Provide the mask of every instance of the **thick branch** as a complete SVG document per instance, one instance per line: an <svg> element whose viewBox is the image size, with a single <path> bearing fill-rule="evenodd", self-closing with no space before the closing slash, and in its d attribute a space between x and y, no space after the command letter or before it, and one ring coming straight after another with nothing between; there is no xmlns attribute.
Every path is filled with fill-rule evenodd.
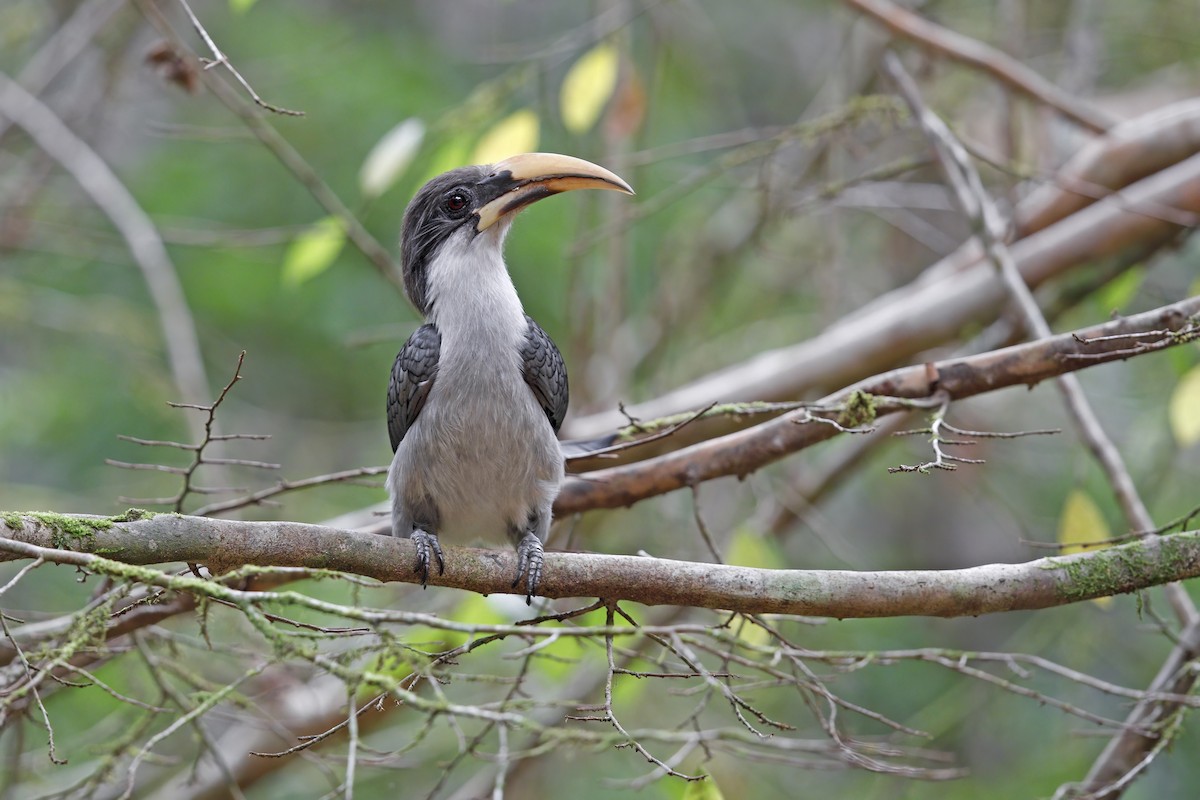
<svg viewBox="0 0 1200 800"><path fill-rule="evenodd" d="M1093 139L1085 145L1044 184L1022 199L1014 213L1015 235L1018 239L1067 217L1095 201L1189 157L1200 149L1200 100L1190 99L1159 108L1114 127L1106 135ZM1153 208L1143 207L1147 213L1156 213Z"/></svg>
<svg viewBox="0 0 1200 800"><path fill-rule="evenodd" d="M1200 296L1172 305L1086 329L978 355L897 369L868 379L828 397L820 404L829 405L843 401L855 391L900 398L925 398L938 389L955 400L1010 386L1029 385L1094 364L1130 357L1129 343L1119 340L1087 341L1107 334L1169 329L1178 330L1200 311ZM799 450L838 434L831 425L797 424L807 412L799 410L750 428L644 461L568 477L554 508L559 515L594 509L626 506L647 498L724 476L744 476ZM877 415L903 410L903 404L879 405L874 409ZM1168 336L1164 346L1180 341Z"/></svg>
<svg viewBox="0 0 1200 800"><path fill-rule="evenodd" d="M673 604L748 612L851 618L914 615L948 617L1044 608L1131 591L1200 575L1200 531L1155 537L1097 551L1015 564L995 564L958 570L874 572L758 569L644 557L548 552L540 593L548 597L601 597L607 600L630 600L650 605ZM392 581L416 582L414 547L408 540L296 523L232 521L164 514L131 522L114 522L86 536L66 540L61 519L6 515L0 526L0 549L8 558L35 557L171 588L200 591L206 582L133 566L169 562L204 562L217 569L245 563L336 570ZM430 576L430 583L484 593L512 593L511 578L516 566L513 552L446 547L446 574ZM68 542L82 551L55 548ZM105 552L105 559L86 551Z"/></svg>

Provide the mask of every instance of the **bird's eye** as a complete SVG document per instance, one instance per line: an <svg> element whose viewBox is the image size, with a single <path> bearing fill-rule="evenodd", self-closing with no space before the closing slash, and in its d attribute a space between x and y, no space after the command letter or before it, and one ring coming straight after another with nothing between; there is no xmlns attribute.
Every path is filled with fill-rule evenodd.
<svg viewBox="0 0 1200 800"><path fill-rule="evenodd" d="M460 191L454 191L445 198L443 205L446 211L453 213L457 213L462 211L468 206L468 200L466 194Z"/></svg>

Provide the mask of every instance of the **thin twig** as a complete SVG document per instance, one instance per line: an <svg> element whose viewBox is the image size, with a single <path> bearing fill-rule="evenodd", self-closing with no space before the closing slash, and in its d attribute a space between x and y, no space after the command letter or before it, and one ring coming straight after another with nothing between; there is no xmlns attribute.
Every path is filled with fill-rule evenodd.
<svg viewBox="0 0 1200 800"><path fill-rule="evenodd" d="M233 88L223 81L212 77L205 71L200 74L205 84L218 100L237 115L260 141L293 175L325 210L339 220L350 242L399 290L403 291L403 279L400 271L386 248L375 239L352 212L290 143L255 110L254 104L247 101ZM181 50L188 46L164 17L156 5L148 0L136 0L136 4L150 23L165 37Z"/></svg>
<svg viewBox="0 0 1200 800"><path fill-rule="evenodd" d="M11 579L0 588L0 598L27 574L45 563L44 558L38 557L18 571Z"/></svg>
<svg viewBox="0 0 1200 800"><path fill-rule="evenodd" d="M213 55L213 60L200 59L206 70L218 65L224 66L247 92L256 104L273 113L290 116L304 116L305 112L283 108L264 101L255 91L248 82L232 64L226 55L220 50L194 13L186 0L179 0L193 26Z"/></svg>
<svg viewBox="0 0 1200 800"><path fill-rule="evenodd" d="M935 52L985 72L1018 92L1055 111L1094 133L1104 133L1116 122L1106 114L1086 104L1076 97L1064 91L1006 54L979 41L949 30L887 0L843 0L849 6L881 23L891 31Z"/></svg>
<svg viewBox="0 0 1200 800"><path fill-rule="evenodd" d="M285 493L335 483L351 481L358 478L374 476L387 473L388 467L378 466L353 469L294 481L281 480L274 486L263 489L248 495L217 503L212 503L198 508L192 513L198 516L208 516L260 504L269 499Z"/></svg>
<svg viewBox="0 0 1200 800"><path fill-rule="evenodd" d="M713 557L716 563L724 563L722 556L703 518L699 503L699 496L698 487L694 485L691 489L692 496L693 516L702 538Z"/></svg>
<svg viewBox="0 0 1200 800"><path fill-rule="evenodd" d="M651 435L572 455L566 457L567 461L589 458L610 456L616 453L635 448L669 437L688 425L712 411L719 403L715 401L680 421ZM627 417L631 426L640 431L646 430L640 423L631 417Z"/></svg>

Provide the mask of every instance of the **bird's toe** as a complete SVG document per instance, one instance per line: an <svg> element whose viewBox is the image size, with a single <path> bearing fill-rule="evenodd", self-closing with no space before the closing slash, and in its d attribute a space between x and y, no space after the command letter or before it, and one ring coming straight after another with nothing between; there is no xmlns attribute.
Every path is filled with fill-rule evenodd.
<svg viewBox="0 0 1200 800"><path fill-rule="evenodd" d="M431 558L436 558L439 574L444 574L444 558L437 535L420 529L411 532L410 538L413 542L416 550L416 560L413 572L421 574L421 583L423 587L427 585Z"/></svg>
<svg viewBox="0 0 1200 800"><path fill-rule="evenodd" d="M544 549L541 541L532 533L526 533L517 546L518 568L516 577L512 584L514 588L519 584L524 576L526 583L526 597L527 605L531 605L532 597L536 592L541 578L544 560Z"/></svg>

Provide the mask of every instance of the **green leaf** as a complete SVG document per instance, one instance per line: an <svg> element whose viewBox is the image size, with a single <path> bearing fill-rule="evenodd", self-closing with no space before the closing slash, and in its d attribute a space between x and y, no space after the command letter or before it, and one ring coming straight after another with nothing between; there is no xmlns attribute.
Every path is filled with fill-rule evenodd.
<svg viewBox="0 0 1200 800"><path fill-rule="evenodd" d="M377 197L385 192L407 168L418 151L425 133L424 123L416 117L403 120L381 137L365 158L359 173L359 183L362 194L367 197Z"/></svg>
<svg viewBox="0 0 1200 800"><path fill-rule="evenodd" d="M487 597L470 592L446 615L452 620L474 624L485 625L492 624L499 625L510 624L514 621L498 612L494 604Z"/></svg>
<svg viewBox="0 0 1200 800"><path fill-rule="evenodd" d="M617 48L610 43L600 43L578 59L565 76L560 93L560 110L564 126L572 133L581 134L591 129L597 121L604 107L613 94L618 77L619 59Z"/></svg>
<svg viewBox="0 0 1200 800"><path fill-rule="evenodd" d="M579 665L594 655L596 651L578 637L564 636L551 643L540 642L537 656L532 663L535 671L544 678L555 683L564 683L579 670ZM573 624L580 626L600 626L605 624L606 615L604 609L597 609L573 619ZM617 687L623 699L628 698L626 682L622 681ZM622 622L618 618L617 625Z"/></svg>
<svg viewBox="0 0 1200 800"><path fill-rule="evenodd" d="M1132 300L1142 283L1145 271L1138 266L1127 270L1104 286L1098 293L1100 306L1107 311L1123 309Z"/></svg>
<svg viewBox="0 0 1200 800"><path fill-rule="evenodd" d="M310 280L325 271L334 262L345 243L345 231L340 221L333 217L326 217L313 224L309 229L295 238L289 247L284 259L282 281L286 285L295 286Z"/></svg>
<svg viewBox="0 0 1200 800"><path fill-rule="evenodd" d="M232 12L236 14L241 14L247 12L256 2L256 0L229 0L229 6Z"/></svg>
<svg viewBox="0 0 1200 800"><path fill-rule="evenodd" d="M1188 447L1200 441L1200 364L1184 373L1172 392L1168 409L1169 424L1176 441L1180 447Z"/></svg>
<svg viewBox="0 0 1200 800"><path fill-rule="evenodd" d="M375 654L366 667L367 671L381 674L400 682L414 671L414 664L410 661L406 651L398 647L390 647ZM364 684L359 686L356 699L361 702L371 698L380 691L378 686Z"/></svg>
<svg viewBox="0 0 1200 800"><path fill-rule="evenodd" d="M779 569L785 566L784 561L774 543L759 532L747 525L738 528L732 536L728 550L725 555L726 564L771 569Z"/></svg>
<svg viewBox="0 0 1200 800"><path fill-rule="evenodd" d="M527 108L516 111L500 121L483 134L476 146L471 159L472 164L491 164L513 155L535 151L539 140L539 121L535 111Z"/></svg>
<svg viewBox="0 0 1200 800"><path fill-rule="evenodd" d="M764 627L745 618L737 620L734 627L738 640L751 649L758 649L770 646L772 642L772 636Z"/></svg>

